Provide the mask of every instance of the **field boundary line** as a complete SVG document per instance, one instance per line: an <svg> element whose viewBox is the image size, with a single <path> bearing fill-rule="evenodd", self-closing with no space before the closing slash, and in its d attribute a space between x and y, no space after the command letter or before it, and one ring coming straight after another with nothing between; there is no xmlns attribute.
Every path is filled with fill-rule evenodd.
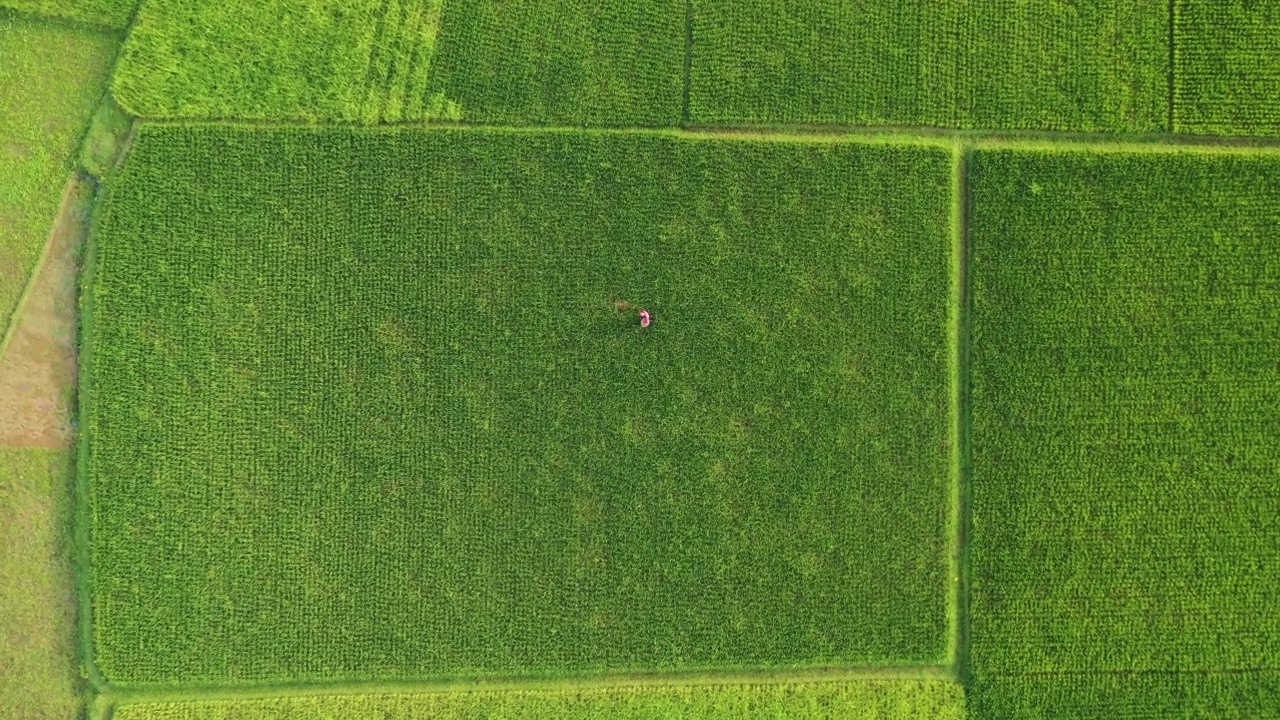
<svg viewBox="0 0 1280 720"><path fill-rule="evenodd" d="M949 522L953 540L951 562L952 575L950 604L953 624L948 657L958 679L963 682L968 679L969 605L970 565L969 558L971 495L970 420L970 343L971 303L969 264L969 209L968 194L969 148L958 139L953 149L950 266L951 272L950 323L951 443L952 514Z"/></svg>
<svg viewBox="0 0 1280 720"><path fill-rule="evenodd" d="M89 442L87 405L91 391L93 284L97 270L97 227L105 202L102 183L95 182L87 234L85 240L78 286L77 351L78 371L75 402L77 423L74 469L75 485L75 504L73 534L73 547L80 659L91 688L102 695L107 688L107 684L96 663L93 633L93 612L90 558L90 534L91 514L88 470Z"/></svg>
<svg viewBox="0 0 1280 720"><path fill-rule="evenodd" d="M1098 670L1031 671L1015 673L994 673L981 675L983 680L1037 677L1094 677L1115 676L1119 677L1140 676L1174 676L1257 675L1280 674L1280 667L1257 667L1253 668L1189 669Z"/></svg>
<svg viewBox="0 0 1280 720"><path fill-rule="evenodd" d="M57 219L66 211L79 183L89 181L90 176L74 169L67 176L57 210L54 214L50 229L33 266L25 282L21 293L6 324L3 336L0 340L0 360L4 357L17 329L19 319L25 310L34 287L46 263L53 245Z"/></svg>
<svg viewBox="0 0 1280 720"><path fill-rule="evenodd" d="M589 135L645 135L692 139L729 139L821 143L856 142L949 148L958 141L966 144L970 150L1002 149L1077 152L1243 154L1266 156L1280 155L1280 137L1220 136L1171 133L1102 133L1027 130L971 129L901 126L779 125L689 125L681 127L528 125L524 126L494 125L456 121L405 121L392 123L263 121L238 119L160 119L139 117L140 122L161 127L203 127L286 130L316 132L339 128L372 134L397 132L408 129L517 133L573 133Z"/></svg>
<svg viewBox="0 0 1280 720"><path fill-rule="evenodd" d="M1168 0L1168 61L1169 65L1168 76L1167 129L1171 133L1176 132L1176 77L1177 67L1176 63L1177 25L1177 0Z"/></svg>
<svg viewBox="0 0 1280 720"><path fill-rule="evenodd" d="M881 667L793 669L734 671L661 672L569 677L477 678L431 681L364 681L260 684L237 686L202 686L144 687L112 686L104 692L116 704L213 700L259 699L337 695L416 694L470 692L599 690L642 687L678 687L732 685L771 685L793 683L818 683L862 680L907 681L932 680L950 682L955 680L950 667L937 665Z"/></svg>

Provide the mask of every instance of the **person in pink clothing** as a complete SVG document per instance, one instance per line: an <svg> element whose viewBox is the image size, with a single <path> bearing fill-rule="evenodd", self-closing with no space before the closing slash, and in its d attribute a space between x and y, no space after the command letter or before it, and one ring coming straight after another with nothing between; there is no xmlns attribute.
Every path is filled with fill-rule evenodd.
<svg viewBox="0 0 1280 720"><path fill-rule="evenodd" d="M630 302L618 300L614 302L615 309L620 312L624 312L636 309L640 320L640 327L647 328L651 325L652 317L648 310L642 308L635 308Z"/></svg>

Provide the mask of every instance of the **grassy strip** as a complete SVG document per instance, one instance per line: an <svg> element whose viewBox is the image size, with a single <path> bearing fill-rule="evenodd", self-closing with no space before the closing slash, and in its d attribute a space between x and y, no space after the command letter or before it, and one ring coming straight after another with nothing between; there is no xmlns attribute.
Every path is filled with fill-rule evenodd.
<svg viewBox="0 0 1280 720"><path fill-rule="evenodd" d="M675 672L607 673L560 676L505 678L489 676L422 681L387 682L383 681L335 681L256 683L229 685L184 685L135 687L113 685L105 690L111 701L123 704L146 703L175 703L193 701L237 701L320 696L352 696L485 693L538 692L560 693L655 688L691 688L713 686L791 685L908 682L932 683L956 681L952 669L941 665L922 665L911 667L875 667L772 669L708 672Z"/></svg>
<svg viewBox="0 0 1280 720"><path fill-rule="evenodd" d="M353 720L393 718L397 720L464 718L551 718L567 720L606 717L628 720L672 717L731 720L755 718L832 718L892 720L960 720L965 717L963 691L959 685L942 681L883 681L866 680L822 683L792 683L761 685L662 686L531 691L525 690L294 697L245 700L125 703L119 707L113 720L245 720L286 717L308 720L339 716Z"/></svg>
<svg viewBox="0 0 1280 720"><path fill-rule="evenodd" d="M77 670L74 634L75 608L71 598L71 540L67 529L70 525L72 469L71 454L63 450L0 447L0 544L4 549L0 554L0 669L0 707L6 715L20 717L73 717L82 705L82 681Z"/></svg>

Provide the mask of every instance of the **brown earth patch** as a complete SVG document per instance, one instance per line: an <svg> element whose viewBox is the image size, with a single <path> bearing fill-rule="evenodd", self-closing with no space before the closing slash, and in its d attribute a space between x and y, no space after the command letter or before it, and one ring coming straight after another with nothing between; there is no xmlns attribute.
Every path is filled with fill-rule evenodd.
<svg viewBox="0 0 1280 720"><path fill-rule="evenodd" d="M74 401L77 372L76 340L77 324L77 283L79 254L88 229L88 211L94 192L93 181L78 175L72 177L65 186L61 206L53 226L45 253L25 300L14 316L12 333L0 359L0 446L68 448L72 445L75 423Z"/></svg>

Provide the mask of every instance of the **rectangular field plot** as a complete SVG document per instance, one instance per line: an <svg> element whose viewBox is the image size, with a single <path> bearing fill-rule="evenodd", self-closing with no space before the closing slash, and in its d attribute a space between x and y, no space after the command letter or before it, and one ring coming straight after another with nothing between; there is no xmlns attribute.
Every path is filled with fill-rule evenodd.
<svg viewBox="0 0 1280 720"><path fill-rule="evenodd" d="M1280 4L1273 2L1252 2L1245 0L1178 0L1176 7L1176 50L1174 124L1178 132L1218 135L1236 135L1271 136L1280 135Z"/></svg>
<svg viewBox="0 0 1280 720"><path fill-rule="evenodd" d="M1232 670L1280 667L1280 318L1276 297L1280 284L1280 158L1234 153L1106 154L986 151L976 153L971 174L973 311L973 414L972 657L978 677L1020 673Z"/></svg>
<svg viewBox="0 0 1280 720"><path fill-rule="evenodd" d="M463 675L942 662L948 634L950 151L942 148L811 142L719 141L614 133L447 131L357 132L145 127L106 202L91 281L87 405L96 655L107 680L124 685L295 679L428 678Z"/></svg>
<svg viewBox="0 0 1280 720"><path fill-rule="evenodd" d="M1079 3L1047 2L916 0L694 0L691 112L695 124L802 123L1078 130L1149 131L1168 129L1168 8L1164 4L1133 0Z"/></svg>
<svg viewBox="0 0 1280 720"><path fill-rule="evenodd" d="M604 125L675 126L681 123L686 49L686 0L469 0L465 2L444 1L441 30L430 82L431 93L451 98L465 121L504 125Z"/></svg>
<svg viewBox="0 0 1280 720"><path fill-rule="evenodd" d="M334 121L377 123L448 116L454 111L446 98L429 96L426 87L442 0L232 0L210 3L181 0L148 0L140 9L113 79L114 97L132 113L148 118Z"/></svg>
<svg viewBox="0 0 1280 720"><path fill-rule="evenodd" d="M681 117L686 33L684 0L521 0L517 2L494 0L233 0L223 3L199 3L186 0L151 0L145 4L127 42L114 87L118 100L134 113L152 119L268 119L353 122L371 124L443 119L495 124L677 125Z"/></svg>
<svg viewBox="0 0 1280 720"><path fill-rule="evenodd" d="M348 720L468 720L476 718L543 718L559 720L651 720L657 718L696 718L700 720L825 720L833 717L848 720L965 720L964 692L959 684L937 680L854 680L834 682L722 685L648 686L549 690L470 691L411 694L374 694L350 696L314 696L258 700L149 703L121 706L112 716L117 720L327 720L338 717Z"/></svg>
<svg viewBox="0 0 1280 720"><path fill-rule="evenodd" d="M1003 720L1011 718L1034 718L1041 720L1166 720L1177 718L1212 718L1216 720L1280 720L1280 671L1261 671L1118 673L1019 676L988 678L979 681L969 689L968 719L973 720Z"/></svg>

